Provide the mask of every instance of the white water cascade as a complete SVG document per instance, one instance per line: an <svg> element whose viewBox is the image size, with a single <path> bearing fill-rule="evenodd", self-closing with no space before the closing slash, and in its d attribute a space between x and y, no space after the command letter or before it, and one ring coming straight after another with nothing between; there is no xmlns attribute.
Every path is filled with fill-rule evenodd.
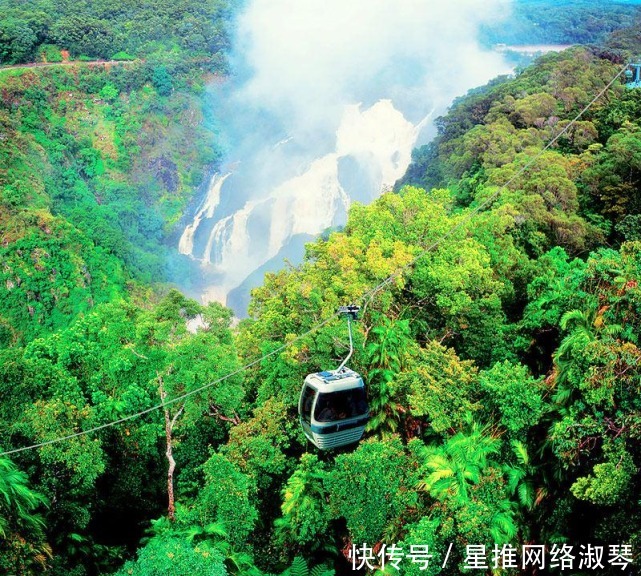
<svg viewBox="0 0 641 576"><path fill-rule="evenodd" d="M199 227L201 222L204 218L209 219L213 218L216 208L220 201L221 188L225 180L231 173L228 173L221 177L219 174L214 174L209 184L207 193L201 205L197 211L191 223L186 226L180 238L178 247L179 253L187 255L193 256L194 246L194 237Z"/></svg>
<svg viewBox="0 0 641 576"><path fill-rule="evenodd" d="M417 125L412 124L394 106L390 100L380 100L367 109L359 104L346 106L336 135L335 150L301 167L300 173L268 190L261 198L246 201L242 207L225 216L217 217L222 195L233 194L234 174L214 175L202 204L180 238L179 251L196 259L216 278L214 284L205 288L201 295L203 301L217 300L226 305L229 292L242 285L251 274L279 255L294 237L312 238L330 227L344 225L351 201L371 202L383 191L390 188L405 172L411 160L411 152L427 117ZM278 143L274 148L289 146L295 138L290 137Z"/></svg>

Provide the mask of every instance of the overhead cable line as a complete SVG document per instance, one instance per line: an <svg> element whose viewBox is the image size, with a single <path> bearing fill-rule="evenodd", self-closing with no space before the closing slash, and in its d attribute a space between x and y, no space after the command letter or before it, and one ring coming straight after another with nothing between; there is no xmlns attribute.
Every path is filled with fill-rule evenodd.
<svg viewBox="0 0 641 576"><path fill-rule="evenodd" d="M455 232L466 224L484 208L490 204L511 184L524 173L576 123L607 91L628 68L627 62L618 72L578 114L531 159L527 162L506 182L487 198L473 209L469 210L461 220L444 234L425 248L409 262L390 275L362 296L361 301L370 302L378 292L389 285L422 257L435 249ZM336 312L307 331L259 358L215 380L190 391L169 399L143 410L115 420L84 430L38 443L0 452L0 457L31 450L58 443L89 434L127 422L170 405L186 399L245 371L270 357L287 349L293 344L318 330L336 318L340 314Z"/></svg>
<svg viewBox="0 0 641 576"><path fill-rule="evenodd" d="M391 283L407 269L412 266L422 257L436 248L446 239L468 222L477 214L499 197L504 190L521 176L575 124L591 107L595 102L599 100L621 75L629 68L629 64L625 64L619 71L597 95L557 134L532 158L528 161L511 177L491 195L473 209L469 210L461 220L444 234L426 247L415 257L365 294L363 300L372 298L377 292Z"/></svg>

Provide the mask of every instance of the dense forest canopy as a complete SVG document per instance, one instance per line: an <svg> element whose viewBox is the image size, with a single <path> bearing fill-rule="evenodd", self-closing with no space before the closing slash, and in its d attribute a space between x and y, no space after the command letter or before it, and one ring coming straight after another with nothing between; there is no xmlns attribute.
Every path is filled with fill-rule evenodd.
<svg viewBox="0 0 641 576"><path fill-rule="evenodd" d="M269 275L253 294L249 318L235 325L231 311L218 304L200 305L166 284L188 264L172 255L167 240L206 171L220 157L214 122L203 106L203 87L224 73L229 3L1 2L0 49L4 63L26 61L68 50L75 56L111 58L119 50L134 58L113 66L70 66L0 70L0 453L0 571L7 574L98 575L204 574L318 576L351 571L349 551L370 546L370 571L383 570L386 549L428 545L431 559L426 569L405 559L401 573L457 575L467 569L470 546L486 546L490 573L494 546L505 551L542 543L558 554L573 546L573 573L617 574L639 559L641 435L641 92L618 81L591 102L641 49L638 27L615 32L600 44L547 55L513 77L498 79L458 100L438 122L438 138L418 151L403 182L369 206L353 205L346 228L309 243L304 263ZM336 366L347 351L345 323L331 319L339 304L362 303L351 366L366 379L372 418L361 444L330 453L313 450L298 425L297 401L305 374ZM601 547L601 562L586 553L585 546ZM565 135L544 152L545 145L563 129ZM106 426L138 412L138 418ZM6 454L37 443L40 448Z"/></svg>
<svg viewBox="0 0 641 576"><path fill-rule="evenodd" d="M486 26L482 33L482 39L489 44L503 43L510 44L586 44L604 40L610 33L633 23L638 16L641 4L638 0L617 0L604 2L589 0L561 0L554 2L547 0L517 0L509 4L512 13L509 26L502 25Z"/></svg>
<svg viewBox="0 0 641 576"><path fill-rule="evenodd" d="M3 15L0 24L0 63L26 62L57 54L56 47L68 50L73 57L110 58L116 56L146 58L152 56L158 57L168 52L192 57L198 55L210 58L228 46L228 36L225 23L230 17L231 3L226 0L211 0L207 2L147 0L140 2L125 0L72 1L30 0L17 3L11 0L0 0L0 11Z"/></svg>

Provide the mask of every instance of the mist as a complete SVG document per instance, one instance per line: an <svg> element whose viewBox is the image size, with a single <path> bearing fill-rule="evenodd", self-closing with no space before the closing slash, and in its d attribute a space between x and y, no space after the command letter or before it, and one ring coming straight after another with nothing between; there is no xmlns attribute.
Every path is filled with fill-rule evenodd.
<svg viewBox="0 0 641 576"><path fill-rule="evenodd" d="M265 271L282 268L284 257L295 263L302 259L304 244L327 229L344 225L351 202L371 202L403 175L410 161L412 149L433 137L432 119L443 113L454 98L500 74L511 72L502 55L480 45L478 38L481 25L510 17L510 3L504 0L392 1L386 0L315 1L249 0L235 22L234 48L231 58L232 78L211 88L210 99L225 148L225 161L180 240L179 251L199 261L202 272L199 294L204 301L215 299L231 306L239 317L245 315L250 287L260 284Z"/></svg>

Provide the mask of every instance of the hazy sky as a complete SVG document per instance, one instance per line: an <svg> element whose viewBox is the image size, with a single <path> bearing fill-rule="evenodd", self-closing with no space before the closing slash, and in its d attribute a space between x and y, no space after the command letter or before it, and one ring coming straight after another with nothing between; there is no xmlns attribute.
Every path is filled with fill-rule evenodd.
<svg viewBox="0 0 641 576"><path fill-rule="evenodd" d="M479 49L477 38L479 26L485 22L493 22L509 16L510 3L503 0L400 0L251 0L239 20L236 50L252 75L241 94L246 105L263 107L278 114L285 123L300 129L318 129L336 122L344 105L358 102L371 103L380 98L388 97L415 122L434 106L441 108L447 105L453 96L485 82L497 73L507 71L499 55Z"/></svg>

